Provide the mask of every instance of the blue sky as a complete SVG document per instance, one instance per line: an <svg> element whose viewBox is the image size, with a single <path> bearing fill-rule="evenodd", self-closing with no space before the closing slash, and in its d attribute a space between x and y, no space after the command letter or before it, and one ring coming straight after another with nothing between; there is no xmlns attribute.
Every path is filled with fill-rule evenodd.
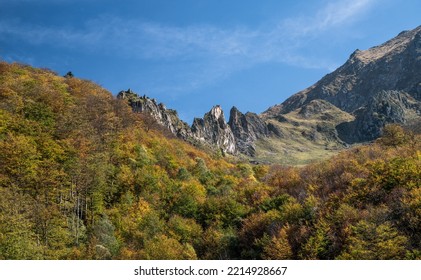
<svg viewBox="0 0 421 280"><path fill-rule="evenodd" d="M273 105L280 103L293 94L311 85L343 63L355 49L365 49L380 44L401 32L421 25L421 0L317 0L313 1L287 0L242 1L224 0L119 0L0 0L0 59L10 62L16 61L39 67L49 68L63 75L70 70L78 77L94 81L114 93L129 88L140 94L145 94L177 110L181 118L190 123L194 117L200 117L214 105L221 105L228 116L230 108L234 105L244 112L250 111L260 113Z"/></svg>

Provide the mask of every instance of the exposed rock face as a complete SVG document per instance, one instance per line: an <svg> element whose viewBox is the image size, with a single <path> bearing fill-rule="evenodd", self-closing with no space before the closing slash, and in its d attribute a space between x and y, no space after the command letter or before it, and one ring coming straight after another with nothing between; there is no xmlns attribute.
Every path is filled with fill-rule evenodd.
<svg viewBox="0 0 421 280"><path fill-rule="evenodd" d="M353 143L375 139L381 136L381 129L388 123L396 123L405 124L410 120L416 119L416 111L421 112L421 103L416 101L415 99L404 92L396 91L382 91L375 95L372 99L368 101L367 105L353 112L355 116L355 120L351 122L346 122L338 125L337 128L340 138L348 143Z"/></svg>
<svg viewBox="0 0 421 280"><path fill-rule="evenodd" d="M354 122L338 126L342 138L350 143L360 142L375 139L380 135L382 127L387 123L405 123L421 117L420 103L421 99L421 26L413 30L403 32L393 39L381 45L365 51L356 50L350 57L346 63L335 71L327 75L314 85L292 96L283 103L272 107L262 114L265 119L278 118L280 114L286 114L304 106L312 101L318 99L327 101L344 111L350 113L356 117Z"/></svg>
<svg viewBox="0 0 421 280"><path fill-rule="evenodd" d="M187 141L195 143L198 141L216 147L229 154L237 154L237 147L235 138L230 127L225 120L224 114L220 106L213 107L211 111L205 114L204 119L196 118L191 128L187 123L180 120L175 110L167 109L164 104L155 102L157 100L144 96L140 96L130 90L118 92L117 98L127 100L133 111L141 113L148 113L156 122L165 127L174 135Z"/></svg>
<svg viewBox="0 0 421 280"><path fill-rule="evenodd" d="M213 107L209 112L205 114L204 118L195 118L193 122L191 130L195 138L201 141L209 143L218 147L227 153L234 154L237 152L237 148L235 139L233 133L228 125L225 120L224 113L219 105Z"/></svg>
<svg viewBox="0 0 421 280"><path fill-rule="evenodd" d="M233 107L230 112L230 118L228 123L234 135L237 148L242 153L250 156L254 156L256 151L255 142L258 139L268 136L268 129L266 124L257 114L249 112L245 114L241 113L236 107Z"/></svg>
<svg viewBox="0 0 421 280"><path fill-rule="evenodd" d="M150 98L145 96L139 96L131 90L129 89L126 91L122 91L118 93L117 98L122 99L127 99L133 111L142 113L143 112L149 113L157 122L167 128L171 132L175 135L187 141L192 135L191 129L188 124L180 120L176 111L175 110L167 109L164 104L160 103L158 104L155 99Z"/></svg>
<svg viewBox="0 0 421 280"><path fill-rule="evenodd" d="M129 90L120 92L118 98L127 99L135 112L148 112L151 116L177 136L194 143L200 142L211 145L231 154L241 153L253 157L257 160L270 161L283 160L282 156L295 158L295 163L305 163L310 158L320 157L327 152L343 149L348 144L369 141L379 137L385 124L390 123L398 123L418 126L421 122L421 26L413 30L400 33L397 37L381 45L365 51L356 50L344 65L324 77L314 85L290 97L282 104L273 106L260 115L249 113L243 114L234 106L231 110L228 124L220 106L216 106L202 118L195 118L192 127L179 119L176 112L145 96L141 97ZM284 162L294 162L289 159Z"/></svg>

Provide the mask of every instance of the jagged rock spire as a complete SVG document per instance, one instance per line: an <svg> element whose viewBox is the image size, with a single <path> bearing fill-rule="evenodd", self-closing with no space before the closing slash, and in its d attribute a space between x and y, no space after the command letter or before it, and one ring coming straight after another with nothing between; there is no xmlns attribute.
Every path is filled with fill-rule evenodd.
<svg viewBox="0 0 421 280"><path fill-rule="evenodd" d="M227 153L233 154L237 153L237 149L235 139L230 127L226 122L224 114L222 108L218 105L212 108L208 113L206 113L203 119L199 118L195 118L193 122L192 129L193 135L198 139L205 142L215 145L220 148Z"/></svg>

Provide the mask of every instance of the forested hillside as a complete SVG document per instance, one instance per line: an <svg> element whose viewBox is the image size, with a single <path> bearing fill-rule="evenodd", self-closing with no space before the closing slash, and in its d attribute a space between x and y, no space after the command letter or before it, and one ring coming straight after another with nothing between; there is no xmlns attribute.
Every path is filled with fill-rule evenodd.
<svg viewBox="0 0 421 280"><path fill-rule="evenodd" d="M421 137L395 125L386 127L382 138L370 145L353 148L325 161L298 168L275 165L250 165L218 153L201 150L175 138L145 115L134 113L125 101L114 98L111 93L91 82L70 76L61 77L50 71L23 65L0 62L0 259L416 259L421 257Z"/></svg>

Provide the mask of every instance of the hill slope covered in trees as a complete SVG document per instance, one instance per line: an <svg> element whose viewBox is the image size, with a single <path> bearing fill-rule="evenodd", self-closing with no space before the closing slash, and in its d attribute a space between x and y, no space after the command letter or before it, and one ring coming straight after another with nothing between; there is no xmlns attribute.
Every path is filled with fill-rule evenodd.
<svg viewBox="0 0 421 280"><path fill-rule="evenodd" d="M421 258L421 138L396 126L388 126L383 137L374 144L351 149L325 161L298 168L275 165L251 165L201 150L175 138L141 114L134 113L126 103L113 97L111 93L91 82L71 77L59 77L53 72L28 66L0 62L0 259L410 259Z"/></svg>

